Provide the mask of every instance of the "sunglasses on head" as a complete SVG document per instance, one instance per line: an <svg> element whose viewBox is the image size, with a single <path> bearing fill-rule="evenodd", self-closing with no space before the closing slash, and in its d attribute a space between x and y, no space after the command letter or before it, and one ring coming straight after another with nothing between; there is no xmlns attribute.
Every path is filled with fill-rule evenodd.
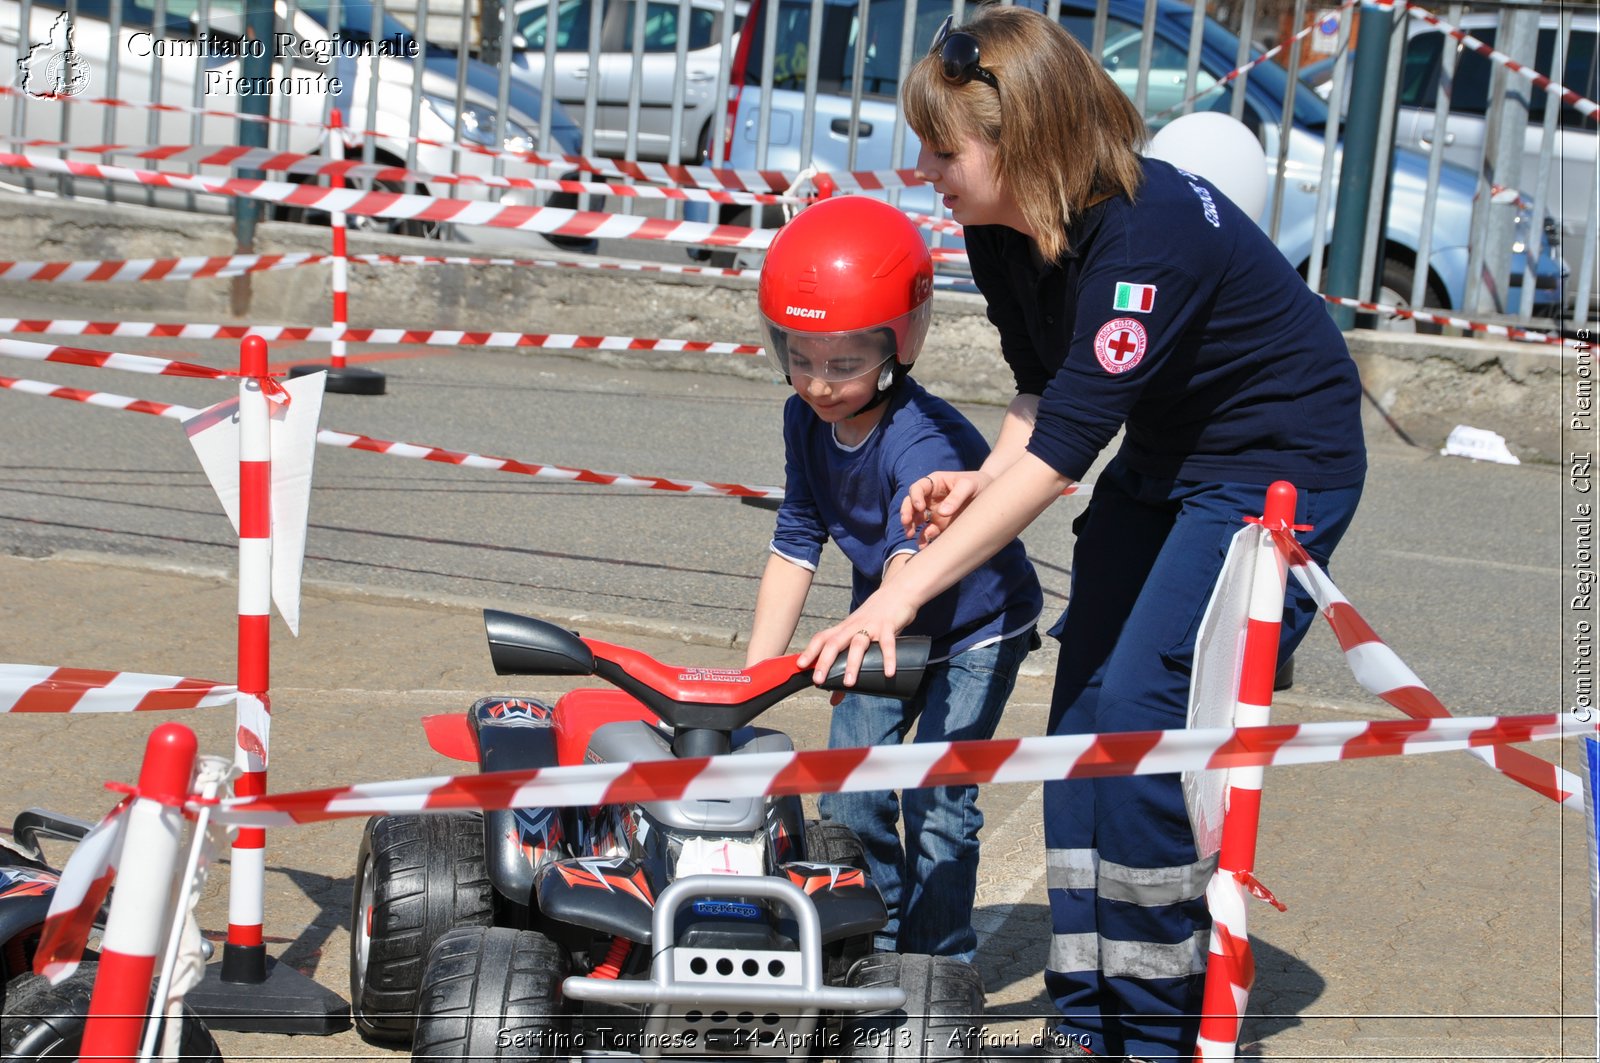
<svg viewBox="0 0 1600 1063"><path fill-rule="evenodd" d="M992 72L980 65L979 41L970 33L954 29L954 17L952 13L946 17L935 36L927 54L940 56L942 74L946 81L958 85L968 83L976 77L999 92L1000 88L997 79Z"/></svg>

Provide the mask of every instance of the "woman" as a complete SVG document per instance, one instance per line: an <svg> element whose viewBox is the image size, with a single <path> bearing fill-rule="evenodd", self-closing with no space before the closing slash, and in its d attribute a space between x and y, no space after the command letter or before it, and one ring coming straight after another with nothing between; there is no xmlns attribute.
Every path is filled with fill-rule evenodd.
<svg viewBox="0 0 1600 1063"><path fill-rule="evenodd" d="M1246 515L1261 513L1267 484L1283 478L1299 487L1298 523L1314 526L1300 540L1323 565L1354 516L1365 472L1357 372L1322 303L1253 222L1205 180L1139 154L1146 132L1134 107L1073 37L1045 17L1020 7L991 7L958 31L947 22L905 83L902 105L923 146L917 166L964 228L972 270L1018 385L991 455L977 472L941 472L914 487L901 512L907 532L925 517L924 548L842 623L814 636L800 660L821 674L843 652L853 671L872 640L892 659L894 635L929 601L1017 535L1086 471L1120 429L1125 436L1077 523L1069 610L1052 632L1062 643L1049 723L1052 735L1184 727L1195 635L1230 540ZM1210 921L1202 894L1216 858L1198 858L1177 775L1048 783L1044 811L1053 938L1044 982L1058 1009L1056 1052L1074 1058L1189 1059L1195 1049ZM1315 615L1311 601L1292 587L1284 619L1280 660L1286 660Z"/></svg>

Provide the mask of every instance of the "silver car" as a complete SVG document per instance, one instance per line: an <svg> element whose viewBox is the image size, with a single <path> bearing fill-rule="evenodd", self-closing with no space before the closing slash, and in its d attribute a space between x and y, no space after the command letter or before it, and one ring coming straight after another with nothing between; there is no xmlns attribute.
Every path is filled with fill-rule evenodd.
<svg viewBox="0 0 1600 1063"><path fill-rule="evenodd" d="M1431 150L1438 91L1443 80L1448 90L1449 109L1443 139L1443 158L1473 170L1484 164L1493 63L1485 56L1459 42L1436 26L1412 19L1405 46L1395 134L1396 144L1424 152ZM1564 249L1576 268L1576 255L1595 253L1585 229L1596 188L1597 149L1600 145L1595 118L1563 103L1551 141L1545 207L1559 220ZM1554 61L1560 16L1540 13L1533 68L1592 100L1600 94L1599 16L1592 13L1573 15L1561 70ZM1527 101L1528 123L1521 133L1523 149L1518 185L1535 189L1545 142L1544 124L1550 96L1513 77L1510 82ZM1500 15L1476 13L1461 16L1458 27L1492 47L1501 39ZM1336 56L1306 66L1300 78L1325 100L1330 96ZM1344 86L1347 100L1352 85L1353 53L1347 62ZM1454 73L1446 80L1443 62L1453 54ZM1600 283L1600 270L1596 270L1592 282Z"/></svg>
<svg viewBox="0 0 1600 1063"><path fill-rule="evenodd" d="M209 0L204 9L176 0L32 0L25 54L18 54L23 40L19 0L0 0L0 68L15 71L23 94L0 96L0 130L77 144L231 145L238 142L237 120L227 116L239 109L245 0ZM373 161L429 173L489 174L494 159L444 146L454 141L521 153L538 147L540 99L530 86L515 85L503 126L497 125L496 72L480 62L465 61L466 82L457 98L458 57L421 44L393 16L385 15L372 41L373 7L367 0L344 0L339 6L341 52L326 26L331 0L299 0L292 15L280 1L274 40L262 50L273 60L270 116L287 120L269 127L267 146L282 151L310 154L325 150L321 127L331 106L343 110L347 129L369 130ZM126 107L109 108L49 97L52 90L62 95L105 96L198 108L219 113L200 115ZM62 195L143 201L146 191L73 178L58 185ZM551 117L551 142L558 151L577 152L581 140L576 124L557 106ZM380 227L412 235L443 235L435 223L350 217L351 225ZM0 182L49 195L59 188L55 180L4 172ZM483 198L484 189L445 183L402 190L459 198ZM72 85L36 82L63 68L80 75ZM157 205L188 206L187 194L156 191ZM225 211L227 200L199 195L193 205L202 210ZM540 194L517 189L500 196L502 202L527 204ZM512 162L503 171L512 177L543 176L532 166ZM455 234L470 239L494 234L462 226ZM297 221L297 212L275 207L268 214ZM229 176L227 168L203 167L203 176ZM419 87L415 125L411 114L414 86ZM357 159L364 152L362 143L347 149ZM120 23L113 34L113 4Z"/></svg>
<svg viewBox="0 0 1600 1063"><path fill-rule="evenodd" d="M591 0L554 0L555 58L548 82L555 99L580 116L592 92L594 101L592 150L599 155L622 157L629 147L629 101L636 71L640 85L633 158L667 161L671 152L673 99L681 84L682 110L677 160L690 163L703 157L716 111L716 88L723 55L725 21L723 0L688 0L686 55L681 72L677 63L680 5L676 0L646 0L641 39L636 48L634 33L638 12L637 0L602 0L598 16ZM512 56L515 67L541 88L546 84L546 60L552 17L552 0L521 0L512 7ZM747 6L742 0L734 7L733 42Z"/></svg>

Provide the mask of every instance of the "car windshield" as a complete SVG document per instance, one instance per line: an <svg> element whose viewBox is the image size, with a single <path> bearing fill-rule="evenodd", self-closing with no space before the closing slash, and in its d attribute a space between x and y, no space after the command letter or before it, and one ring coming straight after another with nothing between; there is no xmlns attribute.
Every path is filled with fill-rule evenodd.
<svg viewBox="0 0 1600 1063"><path fill-rule="evenodd" d="M343 39L364 41L372 39L373 21L376 8L366 0L302 0L297 6L325 29L330 23L330 11L336 7L339 21L339 34ZM380 25L380 37L394 41L399 46L398 54L408 55L412 32L385 10ZM436 50L430 47L429 55Z"/></svg>
<svg viewBox="0 0 1600 1063"><path fill-rule="evenodd" d="M895 97L898 93L905 0L870 0L861 88L864 94ZM824 2L817 89L821 93L849 94L852 90L861 37L857 2ZM812 4L807 0L780 0L772 77L774 89L804 90ZM1238 37L1208 18L1204 27L1202 67L1212 79L1219 79L1231 67L1238 48ZM1281 107L1288 88L1287 71L1270 61L1250 69L1249 80L1259 93ZM1326 104L1309 89L1295 92L1294 113L1296 124L1315 131L1325 128L1328 118ZM918 5L912 41L930 41L951 7L937 0ZM745 84L760 85L767 16L760 12L753 22ZM1061 24L1087 45L1092 39L1093 9L1062 3ZM1189 9L1163 4L1160 17L1172 26L1177 40L1187 40ZM1226 109L1231 88L1203 95L1197 102L1199 109ZM1111 23L1142 38L1142 24L1111 16ZM1124 42L1120 33L1108 28L1106 50L1108 57ZM1142 12L1130 8L1125 15L1142 19ZM1252 59L1263 54L1260 49L1251 49Z"/></svg>
<svg viewBox="0 0 1600 1063"><path fill-rule="evenodd" d="M898 93L905 0L875 0L869 7L860 85L864 94L895 97ZM824 3L816 87L818 92L844 94L853 93L857 63L863 37L856 3ZM777 40L773 54L773 86L777 89L803 91L809 56L811 4L808 0L782 0L778 6ZM949 4L936 2L918 5L913 41L929 41L949 11ZM767 16L762 11L752 24L753 39L746 68L745 84L760 85L763 68L762 55Z"/></svg>

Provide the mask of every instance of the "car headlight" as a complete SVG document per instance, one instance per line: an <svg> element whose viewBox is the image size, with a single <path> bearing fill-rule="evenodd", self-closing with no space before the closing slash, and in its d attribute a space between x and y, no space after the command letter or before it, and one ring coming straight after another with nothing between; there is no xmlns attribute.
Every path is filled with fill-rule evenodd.
<svg viewBox="0 0 1600 1063"><path fill-rule="evenodd" d="M497 147L494 137L497 118L490 107L471 103L464 104L459 113L459 124L454 101L424 93L423 100L438 117L453 129L459 129L460 136L466 142L493 149ZM525 153L532 150L536 140L532 132L514 120L506 119L504 127L504 138L499 147L514 153Z"/></svg>

